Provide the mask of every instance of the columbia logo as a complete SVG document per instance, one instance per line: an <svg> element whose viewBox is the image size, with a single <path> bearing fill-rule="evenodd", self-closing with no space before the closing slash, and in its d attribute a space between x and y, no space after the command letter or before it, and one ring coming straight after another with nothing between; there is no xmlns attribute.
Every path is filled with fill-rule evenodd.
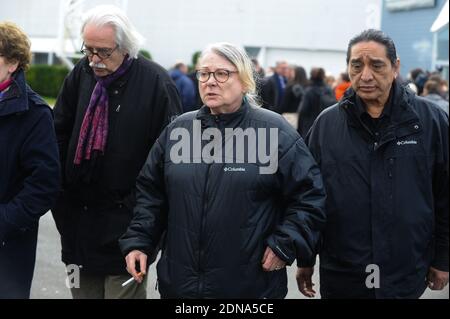
<svg viewBox="0 0 450 319"><path fill-rule="evenodd" d="M405 145L416 145L417 143L417 141L413 140L404 140L402 141L398 141L397 144L398 146Z"/></svg>

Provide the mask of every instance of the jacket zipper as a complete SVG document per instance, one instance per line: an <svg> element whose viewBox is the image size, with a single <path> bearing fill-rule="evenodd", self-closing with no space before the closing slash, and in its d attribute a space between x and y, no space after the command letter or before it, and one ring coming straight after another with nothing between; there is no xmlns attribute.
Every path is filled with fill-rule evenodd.
<svg viewBox="0 0 450 319"><path fill-rule="evenodd" d="M201 219L201 225L199 235L199 248L198 267L199 275L198 292L198 296L200 299L203 293L204 279L204 270L202 265L204 252L203 249L203 231L205 227L206 221L206 216L208 205L208 196L207 189L208 191L209 173L212 164L208 164L206 173L204 191L204 196L202 212ZM218 116L215 116L214 119L216 124L219 126L220 120Z"/></svg>
<svg viewBox="0 0 450 319"><path fill-rule="evenodd" d="M212 164L208 164L205 180L203 206L201 218L201 225L199 235L199 245L198 268L199 274L198 291L198 295L199 299L203 293L203 284L204 276L203 272L204 270L202 266L204 252L203 251L203 230L205 226L206 222L206 220L205 216L207 211L208 201L208 196L207 192L209 177L209 172L211 165Z"/></svg>

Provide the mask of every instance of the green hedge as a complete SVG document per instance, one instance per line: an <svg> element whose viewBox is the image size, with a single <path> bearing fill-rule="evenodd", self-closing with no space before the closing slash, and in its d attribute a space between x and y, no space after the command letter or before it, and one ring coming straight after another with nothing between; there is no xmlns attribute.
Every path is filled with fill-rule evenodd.
<svg viewBox="0 0 450 319"><path fill-rule="evenodd" d="M150 52L146 50L142 49L140 51L139 49L139 54L148 59L148 60L152 60L152 56Z"/></svg>
<svg viewBox="0 0 450 319"><path fill-rule="evenodd" d="M57 65L32 65L29 69L26 74L26 78L27 82L31 87L35 91L39 94L43 96L53 97L57 97L57 96L65 78L69 71L66 67Z"/></svg>

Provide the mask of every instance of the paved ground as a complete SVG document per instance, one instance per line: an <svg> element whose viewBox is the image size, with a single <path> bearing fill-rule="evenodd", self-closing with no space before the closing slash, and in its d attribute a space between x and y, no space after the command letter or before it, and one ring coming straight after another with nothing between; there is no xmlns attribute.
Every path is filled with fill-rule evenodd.
<svg viewBox="0 0 450 319"><path fill-rule="evenodd" d="M51 214L48 213L41 219L38 243L37 258L35 273L31 294L31 298L40 299L62 299L71 298L70 292L65 285L65 269L63 264L60 260L60 241ZM287 298L294 299L300 299L305 298L298 291L295 280L295 267L288 267L288 276L289 280L288 285L288 293ZM155 289L156 277L155 264L150 266L148 282L148 298L159 298L159 294ZM422 298L430 298L449 299L449 289L448 285L444 291L436 292L427 289ZM315 271L314 281L317 285L317 291L319 291L317 275L318 271ZM317 294L316 298L321 297Z"/></svg>

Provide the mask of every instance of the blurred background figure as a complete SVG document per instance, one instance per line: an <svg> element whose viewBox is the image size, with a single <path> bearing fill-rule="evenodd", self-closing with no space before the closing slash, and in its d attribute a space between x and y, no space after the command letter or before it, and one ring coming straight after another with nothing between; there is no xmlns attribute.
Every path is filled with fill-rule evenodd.
<svg viewBox="0 0 450 319"><path fill-rule="evenodd" d="M423 89L425 84L428 79L428 75L427 74L423 69L419 68L414 68L416 69L411 70L409 76L411 81L417 89L412 88L416 93L418 95L422 95Z"/></svg>
<svg viewBox="0 0 450 319"><path fill-rule="evenodd" d="M259 62L256 58L252 58L251 60L254 68L255 73L259 78L263 79L265 77L265 73L264 69L260 66Z"/></svg>
<svg viewBox="0 0 450 319"><path fill-rule="evenodd" d="M439 94L447 101L449 101L448 88L448 83L446 80L442 79L440 74L436 72L433 72L428 78L428 80L431 80L437 82L439 85Z"/></svg>
<svg viewBox="0 0 450 319"><path fill-rule="evenodd" d="M336 87L334 89L336 100L340 100L344 94L347 89L351 86L351 84L349 76L347 72L341 72L339 76L336 83Z"/></svg>
<svg viewBox="0 0 450 319"><path fill-rule="evenodd" d="M267 77L263 80L260 94L262 101L262 107L266 108L270 110L275 110L279 109L283 99L287 81L289 70L287 61L277 61L273 76Z"/></svg>
<svg viewBox="0 0 450 319"><path fill-rule="evenodd" d="M305 90L309 83L307 77L305 69L302 67L293 65L289 67L289 80L287 85L285 91L284 97L280 108L276 110L279 114L286 113L297 112L298 109L304 94Z"/></svg>
<svg viewBox="0 0 450 319"><path fill-rule="evenodd" d="M196 92L195 83L187 76L188 72L188 68L186 64L181 62L177 63L169 73L172 79L173 79L180 94L183 109L183 113L191 111L196 109L200 106L196 104Z"/></svg>
<svg viewBox="0 0 450 319"><path fill-rule="evenodd" d="M433 80L429 80L425 83L423 91L423 97L433 102L441 108L447 113L447 116L449 113L449 102L444 99L441 95L440 86L441 84L438 82Z"/></svg>
<svg viewBox="0 0 450 319"><path fill-rule="evenodd" d="M322 68L312 68L310 74L310 85L307 89L300 105L298 112L299 113L297 130L304 139L308 131L319 114L326 108L336 103L336 99L331 87L329 87L325 81L325 70Z"/></svg>
<svg viewBox="0 0 450 319"><path fill-rule="evenodd" d="M196 79L197 66L201 51L197 51L193 54L192 59L192 65L190 66L190 70L188 74L187 75L191 80L194 84L195 94L195 101L196 109L200 108L203 104L203 103L200 96L199 89L199 82L197 78Z"/></svg>
<svg viewBox="0 0 450 319"><path fill-rule="evenodd" d="M289 68L289 80L285 90L284 98L280 107L281 108L274 110L282 115L296 130L298 123L298 115L297 111L300 105L305 92L305 88L307 87L309 83L307 78L305 69L300 66L291 65Z"/></svg>
<svg viewBox="0 0 450 319"><path fill-rule="evenodd" d="M265 72L264 70L259 63L259 62L256 58L252 58L251 60L253 67L254 71L254 75L256 86L256 91L259 96L261 91L262 82L265 77Z"/></svg>
<svg viewBox="0 0 450 319"><path fill-rule="evenodd" d="M325 84L331 88L333 91L337 84L337 82L336 78L332 75L329 75L325 76Z"/></svg>

